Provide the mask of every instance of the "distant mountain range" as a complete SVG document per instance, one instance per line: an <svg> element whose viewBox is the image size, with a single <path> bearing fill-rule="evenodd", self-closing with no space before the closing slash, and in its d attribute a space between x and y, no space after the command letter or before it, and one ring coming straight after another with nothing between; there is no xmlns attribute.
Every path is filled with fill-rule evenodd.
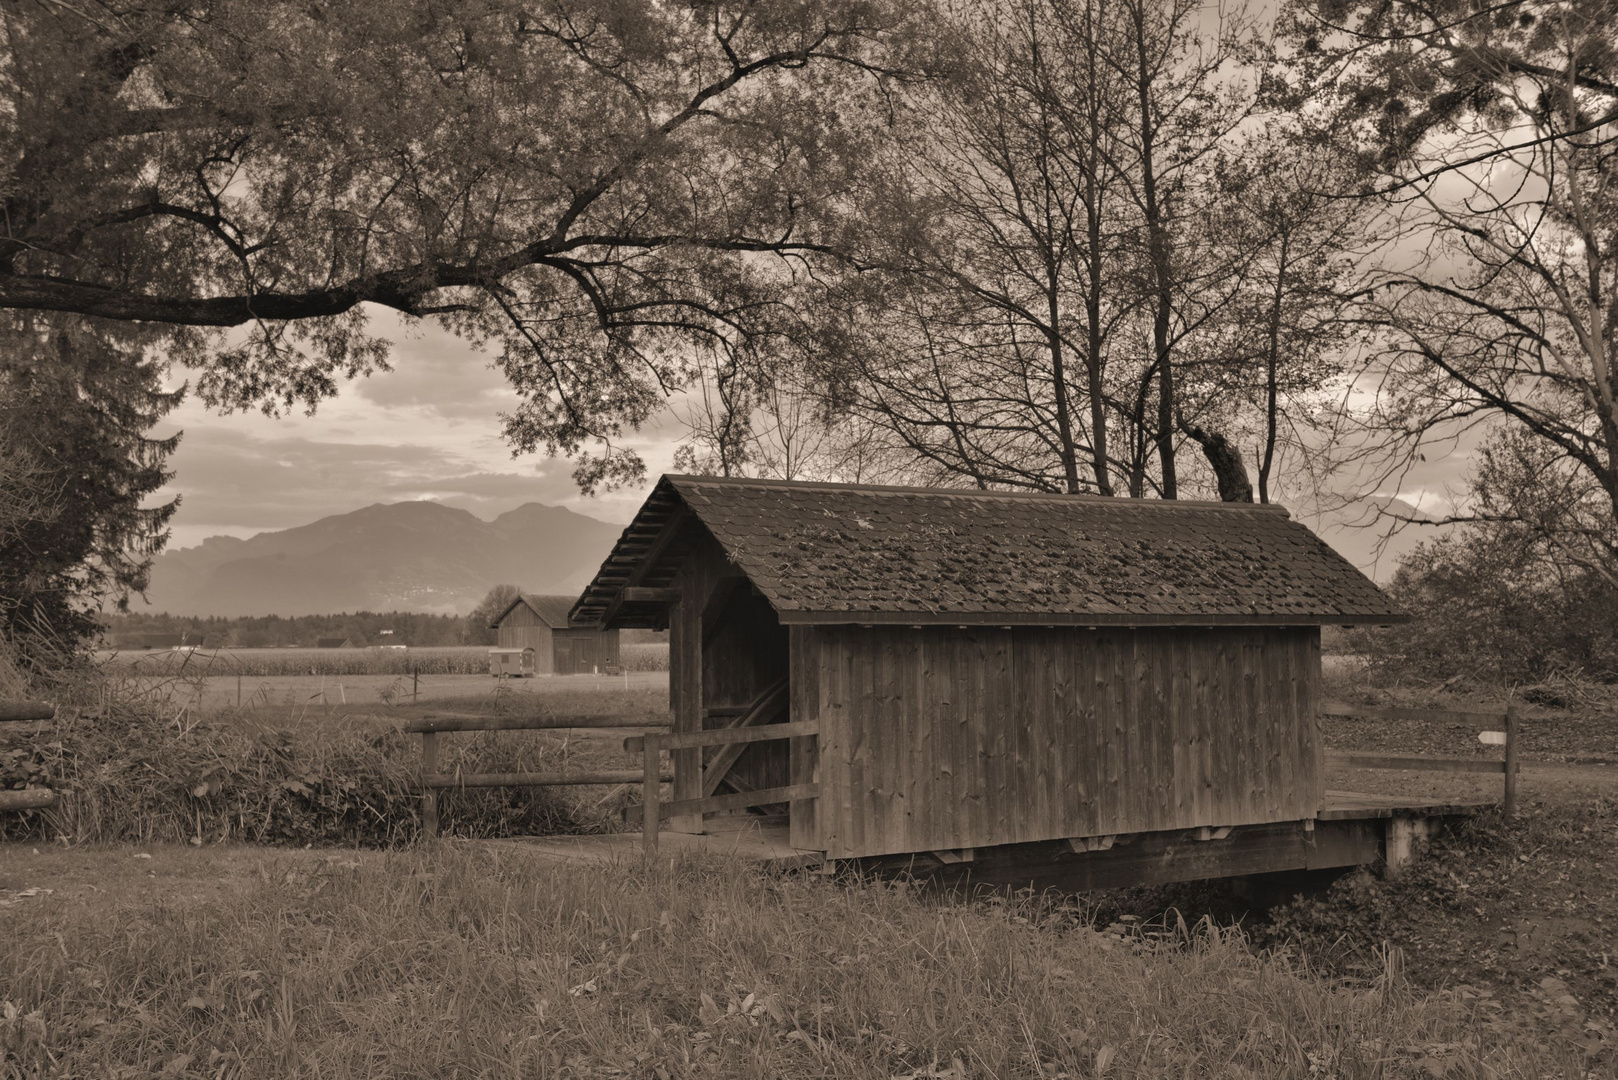
<svg viewBox="0 0 1618 1080"><path fill-rule="evenodd" d="M558 507L529 503L487 522L464 510L424 501L374 505L283 531L262 533L250 538L212 537L199 546L167 552L156 558L147 595L151 610L181 615L305 615L367 610L460 614L471 610L494 584L509 583L542 594L576 594L590 581L623 528Z"/></svg>

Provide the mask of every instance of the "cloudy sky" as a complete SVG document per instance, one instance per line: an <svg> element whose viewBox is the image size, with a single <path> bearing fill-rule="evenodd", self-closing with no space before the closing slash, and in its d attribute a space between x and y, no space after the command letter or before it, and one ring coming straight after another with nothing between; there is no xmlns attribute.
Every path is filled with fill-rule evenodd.
<svg viewBox="0 0 1618 1080"><path fill-rule="evenodd" d="M571 464L537 455L514 457L500 436L499 413L514 404L515 396L488 360L455 337L424 323L418 332L384 311L373 313L372 329L393 339L392 371L350 384L311 417L299 412L274 420L255 412L219 415L192 398L172 414L162 431L184 430L183 441L171 460L176 476L169 490L183 496L170 547L190 547L213 535L245 536L294 526L375 503L431 499L489 519L529 501L563 506L612 523L628 522L646 492L645 486L594 497L581 496L570 478ZM1469 454L1466 446L1447 454L1435 452L1400 482L1396 491L1429 513L1442 513L1466 472ZM670 423L633 441L654 477L671 466L676 426ZM1344 532L1327 521L1305 519L1364 566L1376 536L1363 531Z"/></svg>
<svg viewBox="0 0 1618 1080"><path fill-rule="evenodd" d="M192 397L171 415L161 432L183 429L184 437L171 462L176 475L169 490L182 496L171 547L190 547L213 535L243 536L294 526L375 503L427 499L463 508L486 520L529 501L564 506L604 520L626 522L645 494L644 488L586 499L570 480L571 464L537 455L514 457L500 437L499 413L516 399L490 361L453 336L426 325L417 333L384 312L373 316L372 329L393 339L392 371L350 384L311 417L299 412L273 420L258 413L217 414ZM654 430L635 443L654 474L669 468L675 446L670 437Z"/></svg>

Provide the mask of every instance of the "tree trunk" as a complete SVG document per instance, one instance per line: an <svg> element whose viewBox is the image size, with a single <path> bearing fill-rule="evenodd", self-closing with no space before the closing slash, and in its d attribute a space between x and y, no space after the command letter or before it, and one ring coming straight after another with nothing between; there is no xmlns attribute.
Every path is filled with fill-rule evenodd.
<svg viewBox="0 0 1618 1080"><path fill-rule="evenodd" d="M1186 424L1182 417L1181 428L1199 444L1216 477L1220 501L1253 503L1253 489L1239 449L1221 433Z"/></svg>

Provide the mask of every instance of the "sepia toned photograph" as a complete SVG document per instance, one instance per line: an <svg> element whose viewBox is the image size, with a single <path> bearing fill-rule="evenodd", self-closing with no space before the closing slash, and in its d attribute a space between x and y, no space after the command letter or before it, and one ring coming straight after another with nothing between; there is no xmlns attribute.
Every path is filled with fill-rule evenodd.
<svg viewBox="0 0 1618 1080"><path fill-rule="evenodd" d="M463 1078L697 1080L1598 1080L1618 1069L1618 4L1573 0L0 0L0 1080Z"/></svg>

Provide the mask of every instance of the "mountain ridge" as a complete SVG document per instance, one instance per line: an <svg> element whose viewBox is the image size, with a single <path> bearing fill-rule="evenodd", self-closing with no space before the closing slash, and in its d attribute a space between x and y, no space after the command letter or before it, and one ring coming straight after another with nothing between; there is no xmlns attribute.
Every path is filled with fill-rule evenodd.
<svg viewBox="0 0 1618 1080"><path fill-rule="evenodd" d="M486 522L465 510L422 500L396 503L378 503L288 529L263 532L249 538L209 537L198 545L164 553L154 560L146 608L181 615L310 615L342 610L393 610L459 614L471 610L493 584L513 583L543 594L580 592L607 554L623 528L561 507L529 502Z"/></svg>

